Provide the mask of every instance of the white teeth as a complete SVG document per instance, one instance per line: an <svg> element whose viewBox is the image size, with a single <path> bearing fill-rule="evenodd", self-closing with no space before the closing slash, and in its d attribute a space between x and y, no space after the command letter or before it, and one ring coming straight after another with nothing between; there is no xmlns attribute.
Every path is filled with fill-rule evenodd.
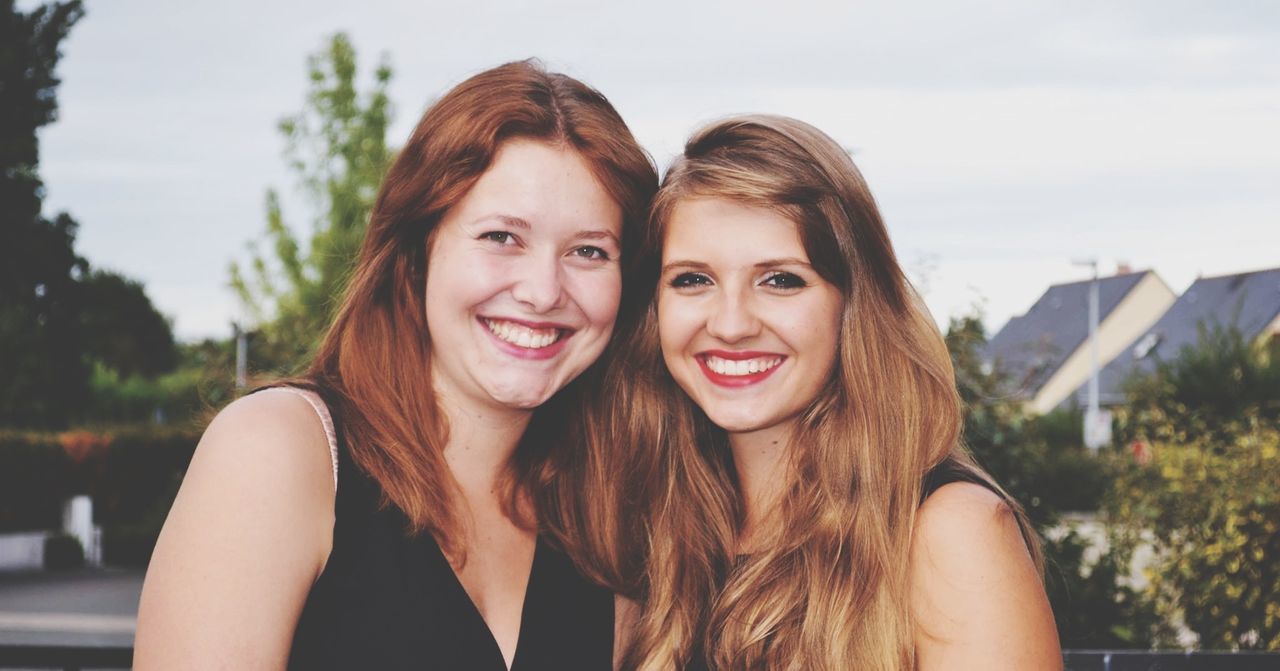
<svg viewBox="0 0 1280 671"><path fill-rule="evenodd" d="M557 329L534 329L512 322L484 319L485 324L493 334L502 340L523 348L532 349L538 349L549 346L560 339L562 333Z"/></svg>
<svg viewBox="0 0 1280 671"><path fill-rule="evenodd" d="M705 361L708 367L714 372L720 375L737 376L743 376L767 371L782 363L782 357L765 357L746 360L729 360L713 356L706 356Z"/></svg>

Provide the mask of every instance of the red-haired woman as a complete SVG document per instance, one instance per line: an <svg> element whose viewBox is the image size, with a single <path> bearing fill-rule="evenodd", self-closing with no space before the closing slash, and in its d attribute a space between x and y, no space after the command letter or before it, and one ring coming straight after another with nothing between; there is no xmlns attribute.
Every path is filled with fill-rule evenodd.
<svg viewBox="0 0 1280 671"><path fill-rule="evenodd" d="M383 182L342 306L303 378L238 400L218 414L200 443L149 566L140 605L135 662L138 669L604 669L612 665L614 624L610 566L616 562L614 528L583 501L611 495L590 484L600 458L581 442L556 436L595 382L594 365L611 336L620 297L622 258L643 221L658 178L651 162L605 97L574 79L519 61L478 74L455 87L427 111Z"/></svg>
<svg viewBox="0 0 1280 671"><path fill-rule="evenodd" d="M597 411L599 436L634 460L628 466L652 501L636 633L623 667L661 671L676 669L864 670L1051 669L1062 667L1055 627L1038 571L1039 548L1018 507L968 456L960 443L961 407L945 342L900 267L864 179L840 145L809 125L785 117L732 118L698 131L663 180L638 259L648 274L635 276L636 300L624 308L618 353L610 373L620 394Z"/></svg>

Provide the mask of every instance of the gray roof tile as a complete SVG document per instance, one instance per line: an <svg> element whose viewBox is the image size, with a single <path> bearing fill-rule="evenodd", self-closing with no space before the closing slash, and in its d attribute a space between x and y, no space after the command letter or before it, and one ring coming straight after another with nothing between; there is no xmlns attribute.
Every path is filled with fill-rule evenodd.
<svg viewBox="0 0 1280 671"><path fill-rule="evenodd" d="M988 343L984 352L984 358L1006 374L1010 384L1009 393L1024 398L1032 397L1062 365L1068 356L1084 343L1088 335L1088 301L1090 280L1052 285L1024 315L1012 318ZM1099 320L1104 321L1126 295L1152 270L1099 278Z"/></svg>
<svg viewBox="0 0 1280 671"><path fill-rule="evenodd" d="M1236 326L1246 340L1254 340L1280 313L1280 268L1197 279L1152 327L1127 347L1099 372L1100 401L1106 406L1124 402L1123 385L1132 374L1153 371L1157 361L1175 358L1183 348L1197 344L1201 323L1207 328ZM1082 407L1087 403L1087 383L1073 394ZM1140 358L1135 349L1140 342L1147 355Z"/></svg>

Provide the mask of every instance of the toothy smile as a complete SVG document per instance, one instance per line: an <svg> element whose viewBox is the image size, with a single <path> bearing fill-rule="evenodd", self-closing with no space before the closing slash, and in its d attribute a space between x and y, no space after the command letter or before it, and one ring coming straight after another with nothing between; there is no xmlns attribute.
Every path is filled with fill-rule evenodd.
<svg viewBox="0 0 1280 671"><path fill-rule="evenodd" d="M707 367L713 372L719 375L730 376L744 376L756 374L768 371L782 363L783 357L773 356L760 357L740 360L731 360L712 355L705 355L703 359Z"/></svg>
<svg viewBox="0 0 1280 671"><path fill-rule="evenodd" d="M522 348L533 349L539 349L547 347L559 341L564 334L563 330L556 328L534 328L515 322L485 318L481 321L483 321L489 330L498 338L503 341Z"/></svg>

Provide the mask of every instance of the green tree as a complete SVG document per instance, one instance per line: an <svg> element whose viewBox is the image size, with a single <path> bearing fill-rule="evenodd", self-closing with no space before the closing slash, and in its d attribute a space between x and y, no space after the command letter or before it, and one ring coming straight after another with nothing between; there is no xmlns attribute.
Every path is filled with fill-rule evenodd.
<svg viewBox="0 0 1280 671"><path fill-rule="evenodd" d="M39 175L38 129L56 120L59 46L84 13L80 1L46 4L24 14L15 10L13 0L0 0L0 289L0 425L24 427L60 427L85 418L93 403L99 367L125 377L137 373L150 377L171 369L177 358L169 323L155 310L140 284L112 272L90 272L90 264L75 252L76 221L63 212L49 219L42 215L44 188Z"/></svg>
<svg viewBox="0 0 1280 671"><path fill-rule="evenodd" d="M1109 548L1094 559L1088 557L1089 540L1060 525L1061 512L1097 509L1110 483L1110 460L1089 455L1083 448L1082 416L1073 410L1038 416L1029 415L1020 399L1008 395L1004 374L983 364L986 337L980 314L951 319L946 338L964 408L964 441L977 460L1025 509L1043 539L1046 562L1046 586L1064 648L1143 647L1149 641L1157 621L1149 603L1123 583L1121 569L1129 564L1123 548Z"/></svg>
<svg viewBox="0 0 1280 671"><path fill-rule="evenodd" d="M362 94L357 89L357 60L355 50L347 36L341 33L332 36L326 48L308 59L310 86L304 110L279 122L279 128L286 141L285 158L317 213L306 249L286 222L276 190L268 190L266 240L270 246L269 255L252 246L247 270L238 263L230 264L231 284L259 326L252 359L257 368L291 369L301 363L326 329L360 245L377 191L393 156L384 139L392 115L387 89L393 73L385 58L374 70L372 90Z"/></svg>
<svg viewBox="0 0 1280 671"><path fill-rule="evenodd" d="M1033 523L1042 528L1056 523L1061 512L1096 510L1109 483L1104 464L1092 458L1083 448L1082 417L1077 410L1060 411L1036 417L1026 411L1022 400L1008 394L1005 375L984 365L982 352L986 344L984 327L980 314L951 319L946 338L964 408L964 441L975 457L1015 499L1025 507Z"/></svg>
<svg viewBox="0 0 1280 671"><path fill-rule="evenodd" d="M43 185L38 174L38 129L56 119L56 67L61 55L58 47L84 12L80 1L42 5L27 13L17 12L13 0L0 0L0 424L19 426L61 426L82 407L87 396L88 367L80 355L78 278L87 270L87 263L74 252L76 222L65 213L48 220L42 215Z"/></svg>
<svg viewBox="0 0 1280 671"><path fill-rule="evenodd" d="M96 362L91 380L92 395L84 416L85 423L113 426L142 422L157 421L176 426L192 425L201 428L208 422L212 410L221 407L234 398L234 341L205 340L200 342L179 344L175 349L176 365L173 369L151 378L138 374L125 376L100 362Z"/></svg>
<svg viewBox="0 0 1280 671"><path fill-rule="evenodd" d="M83 277L80 283L83 304L80 313L85 355L125 377L137 374L149 378L172 370L177 363L178 353L169 321L155 309L141 283L112 272L96 270Z"/></svg>
<svg viewBox="0 0 1280 671"><path fill-rule="evenodd" d="M1175 359L1159 363L1154 374L1132 380L1129 387L1133 406L1120 424L1125 441L1144 441L1149 447L1150 463L1134 463L1120 471L1107 508L1120 533L1118 540L1129 548L1151 545L1157 558L1148 570L1148 593L1166 619L1183 621L1199 637L1202 648L1280 650L1280 527L1280 422L1280 364L1262 348L1247 342L1232 328L1205 328L1195 346L1183 349Z"/></svg>
<svg viewBox="0 0 1280 671"><path fill-rule="evenodd" d="M1253 419L1275 425L1280 424L1280 358L1272 356L1265 343L1249 343L1235 326L1201 324L1195 346L1183 348L1174 359L1157 363L1154 374L1134 376L1124 385L1130 402L1127 411L1118 424L1118 435L1126 444L1135 440L1183 443L1201 440L1228 440L1246 430Z"/></svg>

